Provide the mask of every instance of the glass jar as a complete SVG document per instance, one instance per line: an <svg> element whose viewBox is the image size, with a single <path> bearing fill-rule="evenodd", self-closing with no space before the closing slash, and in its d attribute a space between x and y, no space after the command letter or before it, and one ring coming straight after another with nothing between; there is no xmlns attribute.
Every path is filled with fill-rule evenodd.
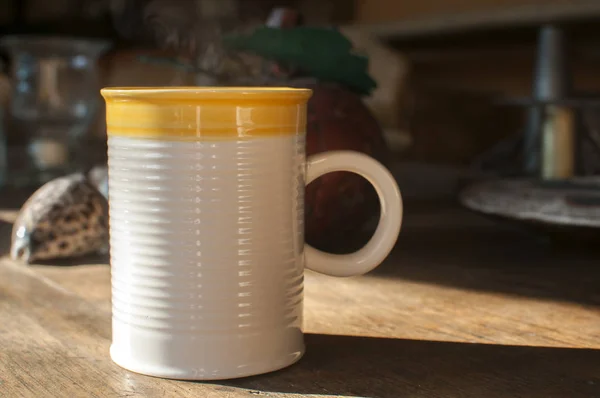
<svg viewBox="0 0 600 398"><path fill-rule="evenodd" d="M11 97L5 121L8 144L8 179L18 185L40 184L52 178L87 166L85 142L100 103L97 61L101 54L109 48L109 43L104 41L55 37L19 36L8 36L0 39L0 46L7 51L11 61Z"/></svg>

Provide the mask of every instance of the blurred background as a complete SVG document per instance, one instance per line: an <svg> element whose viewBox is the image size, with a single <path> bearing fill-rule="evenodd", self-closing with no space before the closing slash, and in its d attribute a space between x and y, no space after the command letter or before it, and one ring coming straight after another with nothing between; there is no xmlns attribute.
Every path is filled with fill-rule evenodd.
<svg viewBox="0 0 600 398"><path fill-rule="evenodd" d="M275 82L319 88L310 110L322 126L332 118L329 99L347 111L342 118L324 130L309 127L308 154L330 149L346 148L365 151L387 164L400 181L406 199L453 200L474 211L515 220L595 231L600 195L596 175L600 165L600 24L600 2L593 0L434 0L416 2L388 0L55 0L0 0L0 90L3 146L0 161L4 186L36 186L73 170L87 170L104 163L106 154L103 104L97 90L102 86L219 85L263 85ZM335 27L369 60L368 73L378 86L368 93L357 93L345 86L267 59L223 50L221 40L225 34L249 31L264 24L282 29L300 26ZM368 234L378 213L369 187L340 174L315 185L307 197L309 216L314 218L309 236L315 243L343 220L354 233L358 224ZM339 240L348 242L347 232L339 234ZM348 198L340 210L339 196ZM347 110L364 106L363 113Z"/></svg>

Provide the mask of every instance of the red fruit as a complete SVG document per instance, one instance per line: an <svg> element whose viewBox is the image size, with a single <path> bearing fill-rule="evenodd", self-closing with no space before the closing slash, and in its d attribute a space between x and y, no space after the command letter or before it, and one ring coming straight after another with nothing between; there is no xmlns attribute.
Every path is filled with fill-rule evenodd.
<svg viewBox="0 0 600 398"><path fill-rule="evenodd" d="M354 174L346 172L338 172L325 175L307 186L305 199L306 207L306 242L322 249L341 252L356 249L363 245L373 231L365 229L367 222L379 214L379 204L374 189L365 179ZM360 97L353 92L336 85L318 84L302 86L313 89L313 95L308 104L307 143L307 155L333 150L355 150L369 155L386 164L387 150L380 126Z"/></svg>

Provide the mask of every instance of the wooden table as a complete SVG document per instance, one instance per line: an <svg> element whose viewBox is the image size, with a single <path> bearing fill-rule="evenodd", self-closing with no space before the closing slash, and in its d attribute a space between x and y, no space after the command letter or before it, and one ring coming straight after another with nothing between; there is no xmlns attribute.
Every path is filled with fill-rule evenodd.
<svg viewBox="0 0 600 398"><path fill-rule="evenodd" d="M165 380L130 373L113 364L108 355L110 337L110 271L106 262L63 266L22 266L5 258L0 261L0 397L19 397L293 397L309 395L355 397L495 397L560 398L600 397L600 258L599 254L548 247L531 237L497 225L446 203L406 202L406 222L397 248L385 264L367 276L339 280L310 272L306 273L305 310L307 353L298 364L282 371L253 378L214 383L200 383ZM13 211L2 211L0 248L6 253Z"/></svg>

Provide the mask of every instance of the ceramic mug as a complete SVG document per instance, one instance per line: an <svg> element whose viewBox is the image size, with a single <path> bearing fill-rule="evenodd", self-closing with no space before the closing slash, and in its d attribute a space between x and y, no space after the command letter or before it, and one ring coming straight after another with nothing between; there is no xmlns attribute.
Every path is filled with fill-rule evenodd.
<svg viewBox="0 0 600 398"><path fill-rule="evenodd" d="M305 159L306 106L312 90L285 88L181 88L106 88L101 91L105 99L108 142L110 229L112 288L112 331L111 358L119 365L134 372L166 378L197 380L229 379L270 372L298 362L305 350L302 329L304 267L332 276L348 276L366 273L381 263L397 241L402 219L402 199L393 175L377 161L359 152L332 151ZM381 215L375 234L363 249L348 255L332 255L304 244L304 185L333 171L351 171L364 177L374 185L380 199Z"/></svg>

